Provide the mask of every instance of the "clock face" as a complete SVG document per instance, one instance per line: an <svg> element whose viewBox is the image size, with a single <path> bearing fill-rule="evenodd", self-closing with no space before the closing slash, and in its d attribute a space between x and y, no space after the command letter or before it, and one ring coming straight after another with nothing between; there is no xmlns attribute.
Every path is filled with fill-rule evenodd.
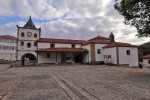
<svg viewBox="0 0 150 100"><path fill-rule="evenodd" d="M32 33L31 32L27 32L27 36L30 37L31 37Z"/></svg>

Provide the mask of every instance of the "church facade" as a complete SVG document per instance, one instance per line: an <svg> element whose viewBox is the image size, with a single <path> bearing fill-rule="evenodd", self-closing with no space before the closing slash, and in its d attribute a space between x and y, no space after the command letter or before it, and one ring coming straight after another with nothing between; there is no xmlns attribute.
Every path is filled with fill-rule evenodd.
<svg viewBox="0 0 150 100"><path fill-rule="evenodd" d="M99 64L103 63L117 65L127 65L131 67L136 66L138 66L138 51L137 46L130 44L126 43L116 42L115 41L113 33L110 34L109 38L101 36L97 36L91 39L87 40L79 40L63 39L45 38L41 38L41 28L36 28L30 17L27 23L22 27L17 26L17 54L16 59L21 62L22 66L28 63L33 61L34 63L43 64L48 64L55 63L53 64L66 63L73 63L94 64Z"/></svg>

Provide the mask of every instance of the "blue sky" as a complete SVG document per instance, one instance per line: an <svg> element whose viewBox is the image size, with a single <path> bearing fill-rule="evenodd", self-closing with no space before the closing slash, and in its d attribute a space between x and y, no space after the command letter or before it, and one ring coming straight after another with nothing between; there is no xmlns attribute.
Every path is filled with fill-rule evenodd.
<svg viewBox="0 0 150 100"><path fill-rule="evenodd" d="M56 38L75 39L89 39L98 35L104 36L108 37L111 32L113 32L115 36L116 41L137 44L137 45L149 41L149 38L139 38L135 36L137 32L135 28L127 25L124 25L123 20L124 20L122 16L118 14L118 12L113 8L115 0L85 0L87 1L79 0L42 0L30 0L0 0L0 35L7 34L16 36L17 31L16 26L16 25L23 26L28 21L30 14L32 17L32 19L36 26L37 27L41 27L42 29L42 37Z"/></svg>

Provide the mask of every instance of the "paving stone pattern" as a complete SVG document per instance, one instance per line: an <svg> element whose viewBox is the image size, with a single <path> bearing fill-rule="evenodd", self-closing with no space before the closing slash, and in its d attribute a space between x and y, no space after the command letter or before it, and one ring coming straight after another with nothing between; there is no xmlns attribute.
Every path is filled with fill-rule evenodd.
<svg viewBox="0 0 150 100"><path fill-rule="evenodd" d="M5 70L1 70L0 73L0 100L75 100L71 94L67 93L70 91L76 95L79 100L91 100L88 98L95 98L95 100L150 100L150 70L146 69L132 68L112 66L98 65L65 65L61 66L51 65L50 66L32 67L22 67L8 68ZM66 90L69 89L69 91ZM57 78L58 80L55 79ZM62 88L65 87L67 88Z"/></svg>

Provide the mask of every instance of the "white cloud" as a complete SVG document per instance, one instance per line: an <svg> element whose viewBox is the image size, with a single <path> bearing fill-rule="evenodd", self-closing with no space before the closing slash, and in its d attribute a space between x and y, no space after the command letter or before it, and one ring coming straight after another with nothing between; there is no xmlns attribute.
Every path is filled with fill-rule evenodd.
<svg viewBox="0 0 150 100"><path fill-rule="evenodd" d="M124 25L123 21L123 17L120 15L118 13L113 7L114 3L114 0L85 0L87 1L79 0L44 0L32 0L7 0L3 1L1 0L0 3L0 18L4 16L18 16L22 18L29 17L29 15L32 15L32 18L40 20L51 20L52 18L56 18L59 20L55 20L46 22L39 23L37 22L35 23L37 27L42 27L42 36L45 37L60 38L81 39L89 39L93 37L99 35L97 34L104 36L109 36L110 32L113 32L117 41L124 42L132 43L136 44L140 44L149 40L149 38L138 38L134 35L138 33L137 32L135 28L130 26ZM13 23L7 23L3 25L0 26L0 30L1 30L0 34L13 34L13 35L17 33L16 25L22 26L26 23L24 22L17 22Z"/></svg>
<svg viewBox="0 0 150 100"><path fill-rule="evenodd" d="M9 16L14 15L14 13L11 8L11 0L4 0L6 1L0 0L0 16Z"/></svg>

